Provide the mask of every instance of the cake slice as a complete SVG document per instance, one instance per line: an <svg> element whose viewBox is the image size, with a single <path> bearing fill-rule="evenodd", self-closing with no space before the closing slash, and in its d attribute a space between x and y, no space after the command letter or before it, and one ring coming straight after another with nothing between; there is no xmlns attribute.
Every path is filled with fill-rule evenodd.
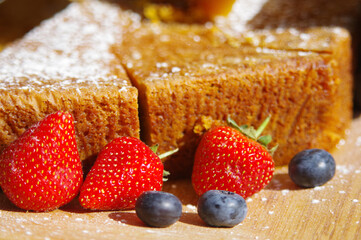
<svg viewBox="0 0 361 240"><path fill-rule="evenodd" d="M339 27L311 27L304 29L296 29L292 28L286 29L273 29L265 30L245 31L237 36L237 40L241 44L276 50L281 50L305 52L313 52L323 58L325 62L329 63L336 80L341 82L341 87L338 92L338 98L337 105L332 107L339 109L342 113L342 108L349 109L353 109L353 102L349 100L353 97L352 93L354 84L353 58L354 52L352 48L352 37L347 29ZM347 114L342 114L334 115L335 121L340 123L339 128L343 130L349 121L351 112Z"/></svg>
<svg viewBox="0 0 361 240"><path fill-rule="evenodd" d="M115 36L121 37L123 28L128 28L138 20L134 14L122 12L120 8L108 3L95 1L73 2L67 8L28 33L24 38L4 49L0 54L0 151L32 125L48 114L60 110L70 112L74 117L78 146L81 159L88 159L97 154L104 145L113 139L122 135L139 137L138 105L137 101L138 95L137 89L131 85L126 73L109 49L115 40Z"/></svg>
<svg viewBox="0 0 361 240"><path fill-rule="evenodd" d="M249 43L256 46L264 46L276 49L299 50L325 51L330 52L335 50L342 55L344 50L334 45L330 46L330 41L325 34L321 33L322 37L318 37L319 33L313 34L323 28L334 28L337 32L341 28L348 31L351 36L350 40L352 48L352 72L355 76L354 81L354 101L359 108L361 105L361 78L357 77L357 72L361 72L361 57L360 53L361 33L360 22L361 24L361 1L357 0L332 1L324 0L305 1L301 0L253 0L251 5L247 0L236 0L230 12L227 16L215 16L215 25L220 29L228 34L237 38L243 35L247 32L251 35L261 35L262 39L257 37Z"/></svg>
<svg viewBox="0 0 361 240"><path fill-rule="evenodd" d="M228 114L239 124L250 124L257 127L267 116L272 115L271 121L266 131L274 137L279 146L274 158L278 166L287 163L296 152L306 148L317 147L330 150L343 137L345 129L351 121L352 113L352 95L351 91L352 81L350 73L350 37L347 32L337 29L322 29L314 33L314 37L328 39L327 51L315 51L310 47L301 48L303 41L299 41L299 48L288 50L280 50L250 45L244 41L231 38L219 31L198 25L156 24L143 24L139 28L130 30L114 47L114 51L120 59L128 74L139 91L140 105L141 135L149 145L160 143L159 151L163 151L178 147L181 151L165 162L167 169L177 176L185 176L190 173L195 149L202 133L212 125L224 124ZM286 39L275 36L275 41L287 41L296 44L300 36ZM339 57L337 51L345 51Z"/></svg>
<svg viewBox="0 0 361 240"><path fill-rule="evenodd" d="M305 148L317 147L329 150L343 137L345 129L351 120L352 94L350 39L348 32L340 28L318 28L306 30L280 30L276 29L249 31L236 35L231 35L209 25L153 24L141 21L139 15L123 10L117 5L99 1L82 1L72 3L64 10L0 53L0 150L22 133L25 129L49 113L59 110L70 111L74 116L81 159L88 159L97 154L104 145L117 136L124 135L139 137L139 123L141 127L141 135L148 145L160 144L159 152L180 147L180 152L165 162L167 169L172 171L173 176L187 176L191 171L195 148L203 132L213 125L224 124L228 115L241 124L251 124L257 127L267 116L272 115L272 119L266 131L274 136L279 148L274 157L277 165L286 164L296 152ZM138 97L141 117L138 119ZM309 37L315 40L304 41Z"/></svg>

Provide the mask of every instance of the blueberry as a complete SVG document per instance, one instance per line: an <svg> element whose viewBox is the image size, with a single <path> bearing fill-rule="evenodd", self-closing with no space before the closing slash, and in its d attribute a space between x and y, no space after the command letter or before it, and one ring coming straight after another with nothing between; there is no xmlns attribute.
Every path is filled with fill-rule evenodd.
<svg viewBox="0 0 361 240"><path fill-rule="evenodd" d="M135 208L137 216L145 223L150 226L155 227L165 227L169 226L178 221L181 216L182 212L182 205L179 199L175 196L173 194L160 191L148 191L141 194L137 200Z"/></svg>
<svg viewBox="0 0 361 240"><path fill-rule="evenodd" d="M301 187L309 188L319 186L324 184L330 180L334 176L335 172L335 161L331 154L324 150L320 149L309 149L300 152L293 157L289 164L289 175L294 183Z"/></svg>
<svg viewBox="0 0 361 240"><path fill-rule="evenodd" d="M211 226L218 227L232 227L238 224L243 221L246 216L248 209L245 201L243 197L235 193L227 191L219 190L209 190L200 197L198 201L198 214L202 220L206 223Z"/></svg>

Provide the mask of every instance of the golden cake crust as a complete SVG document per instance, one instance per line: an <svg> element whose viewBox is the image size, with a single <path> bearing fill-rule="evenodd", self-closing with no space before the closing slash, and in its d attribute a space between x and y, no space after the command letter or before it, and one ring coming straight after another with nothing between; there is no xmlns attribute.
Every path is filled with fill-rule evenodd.
<svg viewBox="0 0 361 240"><path fill-rule="evenodd" d="M78 144L82 160L95 156L106 143L118 136L124 135L138 137L140 124L142 139L149 145L160 144L159 153L179 147L179 152L166 161L165 166L175 176L187 176L191 171L194 151L203 132L215 125L223 125L228 115L241 124L250 124L257 127L267 116L272 115L271 121L265 133L272 134L279 147L274 157L277 165L287 164L295 153L306 148L316 147L330 150L342 137L352 118L351 38L348 31L339 27L310 27L306 29L284 28L256 30L229 33L226 28L214 25L148 23L140 20L139 15L123 10L116 5L98 1L84 1L70 4L68 8L49 20L0 53L0 130L0 150L22 133L28 127L53 111L61 110L70 112L74 115ZM138 100L141 114L138 119Z"/></svg>
<svg viewBox="0 0 361 240"><path fill-rule="evenodd" d="M138 99L138 90L131 85L126 73L118 61L109 50L110 45L114 43L115 35L121 36L122 28L131 24L134 20L130 14L123 14L119 8L110 4L93 1L88 1L81 3L73 3L65 10L33 30L22 39L3 50L0 54L0 143L0 150L15 139L33 124L52 112L61 110L70 112L74 117L77 140L81 159L87 159L96 155L104 145L113 139L122 135L139 137Z"/></svg>
<svg viewBox="0 0 361 240"><path fill-rule="evenodd" d="M287 164L295 153L305 148L316 147L330 149L343 137L345 129L351 121L352 113L352 96L351 92L352 80L350 71L349 36L346 31L339 35L335 29L320 29L312 34L318 37L327 36L331 41L327 49L318 52L311 49L276 49L254 46L227 36L211 28L183 25L146 24L124 36L121 43L113 49L122 62L133 82L140 92L142 135L149 145L160 143L160 151L165 151L176 147L180 148L179 153L165 162L167 168L175 174L186 175L190 173L194 152L200 137L199 125L224 124L228 115L241 124L251 124L257 126L268 116L273 115L267 131L280 146L274 157L277 165ZM337 48L332 48L333 44L345 51L341 57L337 55ZM297 37L289 40L296 41ZM347 67L341 69L339 65Z"/></svg>

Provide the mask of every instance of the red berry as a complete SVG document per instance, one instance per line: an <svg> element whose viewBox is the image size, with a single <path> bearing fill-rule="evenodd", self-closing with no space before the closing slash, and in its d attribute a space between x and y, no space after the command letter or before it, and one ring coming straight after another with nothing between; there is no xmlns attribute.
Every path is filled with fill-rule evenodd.
<svg viewBox="0 0 361 240"><path fill-rule="evenodd" d="M258 142L249 138L239 131L226 125L225 127L216 127L207 132L202 138L196 152L194 166L192 176L192 184L197 194L201 195L209 190L224 190L234 192L246 198L263 189L270 181L273 175L274 169L274 164L272 156L264 146ZM254 139L258 139L258 130ZM251 133L257 132L252 130Z"/></svg>
<svg viewBox="0 0 361 240"><path fill-rule="evenodd" d="M57 112L47 116L41 121L30 128L21 136L7 147L0 156L0 183L4 192L11 201L20 208L27 210L42 211L49 211L57 208L67 203L76 196L80 188L82 182L83 176L82 168L77 148L74 130L73 118L69 113Z"/></svg>
<svg viewBox="0 0 361 240"><path fill-rule="evenodd" d="M129 137L122 137L113 140L101 151L95 163L86 178L80 192L80 203L84 208L96 210L117 210L134 209L137 198L144 192L151 190L161 191L163 183L163 165L160 159L151 149L138 139Z"/></svg>

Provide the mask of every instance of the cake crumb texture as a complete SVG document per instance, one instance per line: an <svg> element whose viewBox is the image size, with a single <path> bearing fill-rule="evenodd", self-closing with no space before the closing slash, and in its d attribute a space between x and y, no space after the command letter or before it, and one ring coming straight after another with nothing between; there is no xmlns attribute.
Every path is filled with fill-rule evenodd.
<svg viewBox="0 0 361 240"><path fill-rule="evenodd" d="M4 49L0 54L0 151L33 124L37 122L46 115L59 110L70 112L74 117L79 152L82 160L95 156L105 144L115 138L123 135L139 137L138 105L137 101L138 91L131 84L126 73L109 49L110 45L114 43L116 35L121 36L123 28L127 27L137 20L130 14L123 14L121 9L110 4L96 1L88 1L79 3L71 3L65 10L60 12L52 18L43 22L39 27L35 28L23 38Z"/></svg>
<svg viewBox="0 0 361 240"><path fill-rule="evenodd" d="M271 20L269 26L252 27L243 31L236 31L218 22L202 24L165 23L143 20L140 15L117 4L104 1L89 0L70 3L68 7L32 30L21 39L9 45L0 54L0 151L29 127L47 114L58 110L69 111L74 115L79 149L82 160L95 156L106 143L121 135L140 137L149 145L160 144L159 153L176 148L181 150L165 162L165 167L172 172L172 176L187 176L191 171L194 152L202 133L214 126L226 124L226 117L231 116L237 123L258 126L267 116L272 115L271 121L265 133L272 135L279 147L274 157L277 166L287 164L295 153L306 148L316 147L331 150L342 138L352 119L352 56L351 47L352 21L344 19L340 26L323 26L324 15L320 15L320 25L310 23L306 26L287 26ZM350 10L350 4L345 4L344 9L336 12L335 19L342 19L342 15ZM269 9L270 3L258 0L262 11ZM235 19L226 19L230 24ZM307 5L299 3L302 9Z"/></svg>
<svg viewBox="0 0 361 240"><path fill-rule="evenodd" d="M199 132L204 126L226 124L228 114L238 123L258 126L270 114L272 119L265 133L271 134L279 146L274 158L277 165L286 164L296 152L306 148L316 147L330 149L344 136L344 129L349 125L352 115L352 78L349 67L350 61L349 49L350 37L347 33L335 34L333 29L321 28L313 33L312 37L330 39L328 47L321 51L314 49L305 50L269 48L265 45L258 47L247 44L241 37L236 46L229 42L229 38L221 32L215 31L211 28L183 25L145 24L125 35L121 44L114 48L116 53L121 60L134 84L139 90L142 130L142 135L149 145L160 143L159 151L165 151L179 147L180 152L165 162L165 167L175 174L188 175L192 167L193 156L201 134ZM339 56L339 49L343 49L343 53Z"/></svg>

